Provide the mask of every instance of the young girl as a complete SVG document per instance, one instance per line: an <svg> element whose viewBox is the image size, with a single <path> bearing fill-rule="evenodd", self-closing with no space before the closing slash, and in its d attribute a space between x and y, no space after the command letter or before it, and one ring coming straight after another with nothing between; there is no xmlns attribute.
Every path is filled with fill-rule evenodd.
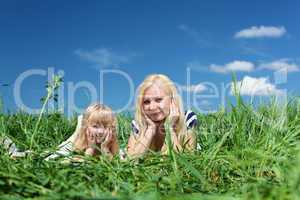
<svg viewBox="0 0 300 200"><path fill-rule="evenodd" d="M52 159L61 156L67 156L74 151L83 152L87 155L93 156L100 155L105 155L111 158L118 153L119 147L117 140L116 125L116 118L110 108L104 105L100 104L91 104L85 111L83 115L79 116L76 129L73 135L64 142L59 145L59 150L54 153L46 158L46 160Z"/></svg>
<svg viewBox="0 0 300 200"><path fill-rule="evenodd" d="M118 153L119 148L117 140L116 125L116 118L110 108L104 105L100 104L92 104L85 110L84 114L79 116L76 129L73 135L64 142L59 145L59 149L54 153L47 157L46 160L52 159L61 156L68 156L74 151L83 152L87 155L95 156L98 155L105 155L111 158ZM0 144L9 154L12 158L21 157L25 157L30 151L20 152L11 139L6 136L3 137L0 137Z"/></svg>
<svg viewBox="0 0 300 200"><path fill-rule="evenodd" d="M127 147L127 152L130 157L137 157L143 155L149 150L156 151L160 151L163 153L167 153L166 134L165 126L167 121L170 126L171 141L173 146L174 151L179 152L186 150L188 151L192 151L196 149L196 137L194 132L194 128L197 122L197 116L191 110L184 113L181 99L174 84L167 76L159 74L155 74L147 77L139 87L139 94L136 103L136 108L135 119L132 123L133 132L129 139Z"/></svg>

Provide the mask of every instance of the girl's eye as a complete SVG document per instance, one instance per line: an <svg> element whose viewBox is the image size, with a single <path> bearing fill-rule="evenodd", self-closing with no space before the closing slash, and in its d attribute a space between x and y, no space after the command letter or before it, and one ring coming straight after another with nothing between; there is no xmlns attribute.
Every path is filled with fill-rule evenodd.
<svg viewBox="0 0 300 200"><path fill-rule="evenodd" d="M98 124L92 124L91 127L95 128L99 128L101 126Z"/></svg>

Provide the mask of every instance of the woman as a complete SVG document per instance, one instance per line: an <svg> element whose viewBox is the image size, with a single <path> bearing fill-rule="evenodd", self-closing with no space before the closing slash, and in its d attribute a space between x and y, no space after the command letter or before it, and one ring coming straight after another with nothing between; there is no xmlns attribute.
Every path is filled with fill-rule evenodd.
<svg viewBox="0 0 300 200"><path fill-rule="evenodd" d="M155 74L147 77L139 87L139 92L137 97L135 119L132 123L133 132L129 139L127 147L127 154L131 157L138 157L145 154L149 150L156 151L160 151L165 154L168 150L166 142L166 121L169 125L172 145L173 150L177 152L181 152L185 150L192 151L196 149L196 137L193 129L197 122L197 116L191 111L184 113L181 99L174 84L167 76L159 74Z"/></svg>

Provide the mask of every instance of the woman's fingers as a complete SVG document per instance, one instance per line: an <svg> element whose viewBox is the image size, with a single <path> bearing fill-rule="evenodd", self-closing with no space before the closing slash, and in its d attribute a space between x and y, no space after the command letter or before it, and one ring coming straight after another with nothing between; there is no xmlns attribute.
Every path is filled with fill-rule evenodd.
<svg viewBox="0 0 300 200"><path fill-rule="evenodd" d="M170 114L169 115L171 119L174 115L174 104L173 99L171 99L170 106Z"/></svg>
<svg viewBox="0 0 300 200"><path fill-rule="evenodd" d="M147 123L148 127L155 127L156 126L154 122L148 117L143 109L142 108L142 112Z"/></svg>

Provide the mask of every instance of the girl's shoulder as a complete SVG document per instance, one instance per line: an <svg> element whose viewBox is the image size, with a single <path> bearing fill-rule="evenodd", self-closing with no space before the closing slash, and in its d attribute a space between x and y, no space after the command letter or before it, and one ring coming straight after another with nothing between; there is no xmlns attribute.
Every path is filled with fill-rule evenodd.
<svg viewBox="0 0 300 200"><path fill-rule="evenodd" d="M194 128L198 123L197 115L191 110L186 110L185 113L184 118L185 124L188 130L189 129ZM137 135L137 133L138 135L140 130L139 126L135 120L132 120L131 123L131 128L133 133Z"/></svg>

